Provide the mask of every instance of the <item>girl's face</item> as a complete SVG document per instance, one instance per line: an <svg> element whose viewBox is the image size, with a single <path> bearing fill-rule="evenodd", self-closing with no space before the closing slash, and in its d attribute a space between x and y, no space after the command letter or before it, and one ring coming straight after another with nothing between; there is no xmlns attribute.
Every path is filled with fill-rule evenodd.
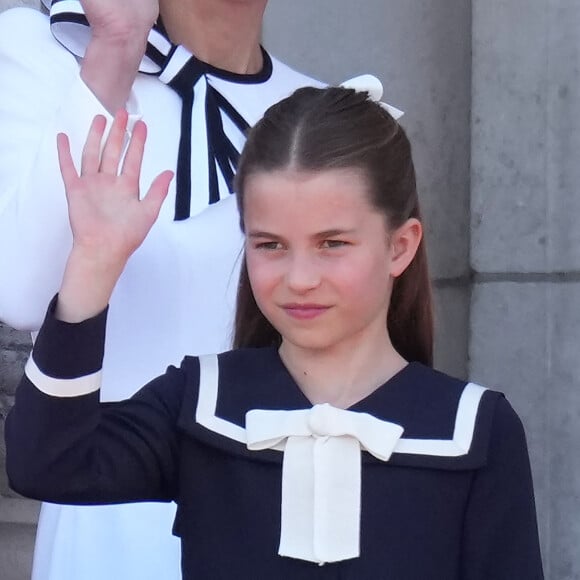
<svg viewBox="0 0 580 580"><path fill-rule="evenodd" d="M368 198L366 180L358 170L335 169L316 172L300 172L289 170L257 173L248 177L245 185L244 216L246 236L246 256L249 278L257 304L266 317L282 336L283 342L308 350L324 350L357 346L367 341L388 341L386 322L393 277L399 275L409 263L404 254L415 249L399 244L399 231L388 232L385 216L372 206ZM420 240L420 224L413 219L413 223Z"/></svg>

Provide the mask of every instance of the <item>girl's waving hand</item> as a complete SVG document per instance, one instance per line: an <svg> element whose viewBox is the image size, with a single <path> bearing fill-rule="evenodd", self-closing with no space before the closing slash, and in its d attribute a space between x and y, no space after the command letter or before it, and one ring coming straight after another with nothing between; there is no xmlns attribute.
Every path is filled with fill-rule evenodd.
<svg viewBox="0 0 580 580"><path fill-rule="evenodd" d="M67 135L57 135L57 144L60 168L65 186L73 241L73 248L68 260L57 309L59 317L72 322L95 314L106 306L116 282L131 254L140 246L156 220L174 172L166 171L157 176L145 196L141 200L139 192L139 179L147 131L145 123L139 121L135 124L126 152L123 156L127 122L127 111L120 111L116 116L108 137L102 145L106 124L105 118L99 115L93 120L82 154L80 174L76 169L71 156Z"/></svg>

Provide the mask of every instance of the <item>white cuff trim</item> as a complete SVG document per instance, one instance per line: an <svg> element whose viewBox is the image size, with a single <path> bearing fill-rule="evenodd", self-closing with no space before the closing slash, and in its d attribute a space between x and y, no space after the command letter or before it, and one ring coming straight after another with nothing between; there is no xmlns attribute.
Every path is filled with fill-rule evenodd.
<svg viewBox="0 0 580 580"><path fill-rule="evenodd" d="M44 374L37 366L32 356L30 356L25 367L25 374L38 390L50 396L66 398L85 395L99 390L101 383L101 379L102 371L98 371L92 374L72 379L57 379Z"/></svg>

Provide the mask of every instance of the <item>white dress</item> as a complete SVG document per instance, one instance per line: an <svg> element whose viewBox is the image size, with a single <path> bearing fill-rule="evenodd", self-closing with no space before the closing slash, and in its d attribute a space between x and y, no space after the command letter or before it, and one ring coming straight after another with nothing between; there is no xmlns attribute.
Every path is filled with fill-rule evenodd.
<svg viewBox="0 0 580 580"><path fill-rule="evenodd" d="M202 76L196 84L193 123L191 218L181 221L173 220L175 199L174 183L151 234L131 259L116 288L110 304L102 394L104 401L124 398L149 379L164 372L166 365L179 362L183 355L218 352L229 347L239 262L242 243L235 201L218 170L220 201L208 206L208 162L204 95L208 85L218 91L250 125L257 121L267 107L304 85L321 85L271 57L272 73L256 82L219 72ZM20 7L0 14L0 319L13 327L33 331L39 328L48 302L58 288L71 241L65 198L56 156L55 135L60 130L70 135L72 151L78 156L94 114L108 114L80 79L78 61L51 36L47 17L33 10ZM102 507L43 506L37 534L33 580L171 580L180 578L180 543L171 534L175 506L166 504L140 504ZM181 99L156 77L139 75L134 85L128 109L148 123L149 135L142 172L143 192L162 169L175 169L180 131ZM223 115L224 131L239 152L245 138L227 116Z"/></svg>

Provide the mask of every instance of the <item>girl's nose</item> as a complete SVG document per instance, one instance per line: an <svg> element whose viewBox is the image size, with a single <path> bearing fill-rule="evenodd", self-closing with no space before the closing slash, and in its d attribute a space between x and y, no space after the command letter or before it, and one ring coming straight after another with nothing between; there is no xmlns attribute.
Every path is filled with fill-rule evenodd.
<svg viewBox="0 0 580 580"><path fill-rule="evenodd" d="M289 288L293 291L299 293L307 292L317 287L320 283L320 271L315 258L307 254L299 253L294 253L289 259L287 263L286 282Z"/></svg>

